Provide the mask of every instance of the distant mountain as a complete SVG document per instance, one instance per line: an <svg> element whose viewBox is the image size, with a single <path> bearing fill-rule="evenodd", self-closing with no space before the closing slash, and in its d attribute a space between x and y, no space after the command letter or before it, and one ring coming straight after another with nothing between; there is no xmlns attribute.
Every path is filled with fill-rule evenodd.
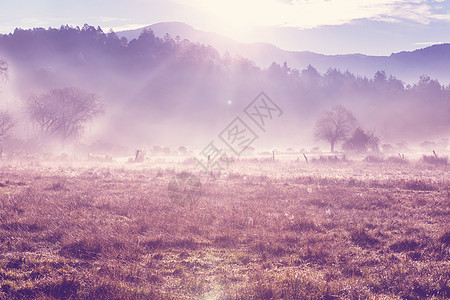
<svg viewBox="0 0 450 300"><path fill-rule="evenodd" d="M144 28L150 28L156 36L163 37L167 32L174 39L177 35L182 39L187 39L191 41L210 45L217 49L222 55L226 52L235 55L246 57L254 61L258 66L266 68L274 61L282 65L285 61L291 68L303 69L310 65L314 66L319 72L324 73L330 68L336 68L342 71L349 70L361 76L372 78L377 71L383 70L407 83L416 82L420 76L425 74L445 84L450 83L450 44L434 45L426 48L413 51L394 53L389 56L371 56L360 54L326 55L305 51L287 51L267 43L240 43L222 35L198 30L184 23L176 22L165 22L154 24L140 29L118 32L118 36L123 36L130 40L137 38Z"/></svg>
<svg viewBox="0 0 450 300"><path fill-rule="evenodd" d="M198 30L187 24L179 22L163 22L133 30L122 31L117 33L120 37L125 37L129 40L136 39L145 28L149 28L159 37L163 37L167 32L174 39L178 36L182 39L187 39L193 42L198 42L202 44L208 44L219 50L225 49L233 51L239 50L241 44L231 39L221 35L213 33Z"/></svg>

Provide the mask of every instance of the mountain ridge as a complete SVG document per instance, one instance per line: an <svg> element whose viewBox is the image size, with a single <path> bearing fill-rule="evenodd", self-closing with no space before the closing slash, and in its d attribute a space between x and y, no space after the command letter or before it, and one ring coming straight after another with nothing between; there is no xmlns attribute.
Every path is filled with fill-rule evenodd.
<svg viewBox="0 0 450 300"><path fill-rule="evenodd" d="M425 74L444 83L450 83L450 43L438 44L410 51L404 51L392 53L388 56L377 56L360 53L338 54L330 55L307 51L297 51L285 50L268 42L241 43L230 38L216 33L198 30L188 24L180 22L161 22L137 29L117 32L117 34L130 40L138 37L141 31L146 28L152 29L156 36L162 37L167 33L173 37L179 36L183 39L210 45L218 50L222 55L227 52L233 55L237 55L249 58L259 66L264 68L268 67L274 62L281 64L285 62L293 68L302 69L312 64L318 71L324 73L330 68L335 68L341 70L350 70L361 76L372 77L378 70L383 70L407 83L415 82L420 76Z"/></svg>

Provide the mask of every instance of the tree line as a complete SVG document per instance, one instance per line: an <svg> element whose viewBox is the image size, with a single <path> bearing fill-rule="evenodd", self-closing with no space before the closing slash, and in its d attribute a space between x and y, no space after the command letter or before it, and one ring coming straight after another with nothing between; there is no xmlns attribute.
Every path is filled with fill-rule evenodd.
<svg viewBox="0 0 450 300"><path fill-rule="evenodd" d="M249 99L262 90L278 99L282 99L292 112L299 114L301 125L312 124L320 117L324 108L330 108L340 104L351 109L359 119L390 128L394 135L424 135L431 133L442 134L450 118L450 85L444 85L426 75L421 76L416 83L407 84L381 70L371 77L357 75L348 70L330 69L321 74L312 66L293 67L285 63L273 62L269 68L260 68L251 60L226 53L221 55L215 48L168 35L159 38L149 29L144 30L137 39L129 41L111 30L106 33L99 27L86 25L82 27L63 26L56 28L16 29L12 34L0 35L0 53L9 63L20 71L24 82L21 97L26 103L28 115L40 132L60 137L80 135L84 124L98 115L108 106L121 104L135 119L144 112L157 111L154 118L163 116L175 107L192 107L199 111L214 111L224 98ZM91 101L93 115L77 115L76 110L90 107L86 102ZM79 105L73 107L66 105L74 99L75 95L81 99ZM50 108L54 104L66 110L59 115ZM5 62L0 67L2 78L6 79ZM104 103L100 104L98 90L104 91ZM35 116L40 114L46 115L40 119ZM64 124L70 120L75 124ZM74 113L69 119L66 115Z"/></svg>

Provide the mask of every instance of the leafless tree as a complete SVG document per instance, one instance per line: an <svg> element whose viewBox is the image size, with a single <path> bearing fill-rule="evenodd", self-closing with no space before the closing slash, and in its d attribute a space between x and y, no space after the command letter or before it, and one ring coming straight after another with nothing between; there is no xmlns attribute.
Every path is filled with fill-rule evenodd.
<svg viewBox="0 0 450 300"><path fill-rule="evenodd" d="M0 138L6 135L6 134L15 124L16 123L8 111L4 110L0 110ZM8 67L7 63L3 60L0 60L0 82L1 82L7 79L7 75Z"/></svg>
<svg viewBox="0 0 450 300"><path fill-rule="evenodd" d="M8 112L4 110L0 110L0 138L4 136L10 129L14 127L16 123L12 117Z"/></svg>
<svg viewBox="0 0 450 300"><path fill-rule="evenodd" d="M345 108L345 107L341 105L337 105L330 110L323 112L319 118L316 123L314 134L315 138L319 140L325 140L329 142L331 146L331 152L334 152L334 149L337 142L346 140L352 131L354 127L356 120L352 113Z"/></svg>
<svg viewBox="0 0 450 300"><path fill-rule="evenodd" d="M8 64L4 60L0 60L0 82L1 82L7 79Z"/></svg>
<svg viewBox="0 0 450 300"><path fill-rule="evenodd" d="M81 134L87 122L92 120L97 116L104 112L103 103L96 94L87 92L79 88L70 87L59 89L54 89L46 93L31 96L28 101L28 112L31 120L35 122L45 137L59 137L66 139L70 137L74 137Z"/></svg>

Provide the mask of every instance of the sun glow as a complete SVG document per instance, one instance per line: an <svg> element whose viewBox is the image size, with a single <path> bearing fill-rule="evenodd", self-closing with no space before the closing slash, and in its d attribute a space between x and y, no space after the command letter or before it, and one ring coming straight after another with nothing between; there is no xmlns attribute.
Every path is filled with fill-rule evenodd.
<svg viewBox="0 0 450 300"><path fill-rule="evenodd" d="M197 11L208 24L215 30L219 29L231 32L235 31L248 30L256 26L289 26L301 28L311 28L319 26L344 24L356 19L367 18L372 19L395 18L399 9L407 10L409 19L419 21L424 18L424 11L428 7L420 1L408 4L403 0L291 0L230 0L226 1L218 0L178 0Z"/></svg>

